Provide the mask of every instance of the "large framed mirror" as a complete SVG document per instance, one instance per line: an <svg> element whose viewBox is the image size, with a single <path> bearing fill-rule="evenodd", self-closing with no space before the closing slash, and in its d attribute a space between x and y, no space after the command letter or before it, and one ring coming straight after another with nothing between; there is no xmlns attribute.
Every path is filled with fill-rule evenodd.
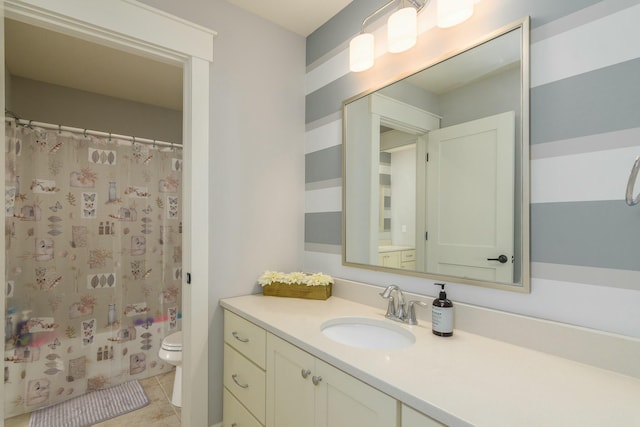
<svg viewBox="0 0 640 427"><path fill-rule="evenodd" d="M343 209L342 256L344 265L522 292L530 291L529 228L529 18L525 18L486 37L474 45L453 54L422 70L408 72L388 85L373 89L343 102Z"/></svg>

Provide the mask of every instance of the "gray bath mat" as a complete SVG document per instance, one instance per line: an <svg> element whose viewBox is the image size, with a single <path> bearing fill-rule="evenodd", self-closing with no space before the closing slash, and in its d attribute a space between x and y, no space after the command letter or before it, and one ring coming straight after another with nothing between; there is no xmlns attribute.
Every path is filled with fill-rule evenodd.
<svg viewBox="0 0 640 427"><path fill-rule="evenodd" d="M93 391L70 400L33 412L30 418L29 427L87 427L92 425L141 408L149 404L149 400L140 383L134 380L106 389Z"/></svg>

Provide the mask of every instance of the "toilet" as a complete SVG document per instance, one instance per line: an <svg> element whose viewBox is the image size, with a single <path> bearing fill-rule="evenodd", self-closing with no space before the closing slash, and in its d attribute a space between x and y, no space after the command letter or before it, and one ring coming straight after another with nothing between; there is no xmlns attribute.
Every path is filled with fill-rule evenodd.
<svg viewBox="0 0 640 427"><path fill-rule="evenodd" d="M171 401L172 404L178 407L181 407L181 394L182 360L183 336L182 330L169 335L163 339L159 353L159 358L164 361L172 365L176 366L175 376Z"/></svg>

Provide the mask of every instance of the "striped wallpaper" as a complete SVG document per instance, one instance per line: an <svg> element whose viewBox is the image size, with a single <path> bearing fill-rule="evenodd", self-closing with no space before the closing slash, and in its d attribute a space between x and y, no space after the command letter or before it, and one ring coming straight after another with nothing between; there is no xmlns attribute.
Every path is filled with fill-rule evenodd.
<svg viewBox="0 0 640 427"><path fill-rule="evenodd" d="M640 0L568 0L564 1L516 0L483 0L477 3L475 15L461 26L446 30L435 28L428 9L420 15L420 36L416 48L401 54L387 54L381 46L373 69L363 73L349 73L348 68L348 41L358 32L362 19L386 1L356 0L307 38L305 181L305 269L322 271L340 277L380 285L399 283L403 289L435 296L429 280L344 267L341 263L341 102L371 87L382 86L404 69L427 65L446 52L454 50L527 15L531 17L531 236L532 292L526 295L451 283L449 295L451 299L640 338L640 207L630 208L623 202L627 179L635 157L640 154L640 42ZM616 301L615 315L609 318L596 312L604 300ZM376 33L376 43L383 42L384 18L366 28Z"/></svg>

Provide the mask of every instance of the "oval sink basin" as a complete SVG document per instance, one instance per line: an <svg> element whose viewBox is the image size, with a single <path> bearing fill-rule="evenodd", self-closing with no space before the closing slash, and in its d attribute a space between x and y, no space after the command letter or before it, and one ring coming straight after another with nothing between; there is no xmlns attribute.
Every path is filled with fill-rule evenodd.
<svg viewBox="0 0 640 427"><path fill-rule="evenodd" d="M412 333L388 320L358 317L344 317L329 320L321 325L321 330L324 335L336 342L354 347L369 349L397 349L407 347L411 345L415 342L415 337Z"/></svg>

